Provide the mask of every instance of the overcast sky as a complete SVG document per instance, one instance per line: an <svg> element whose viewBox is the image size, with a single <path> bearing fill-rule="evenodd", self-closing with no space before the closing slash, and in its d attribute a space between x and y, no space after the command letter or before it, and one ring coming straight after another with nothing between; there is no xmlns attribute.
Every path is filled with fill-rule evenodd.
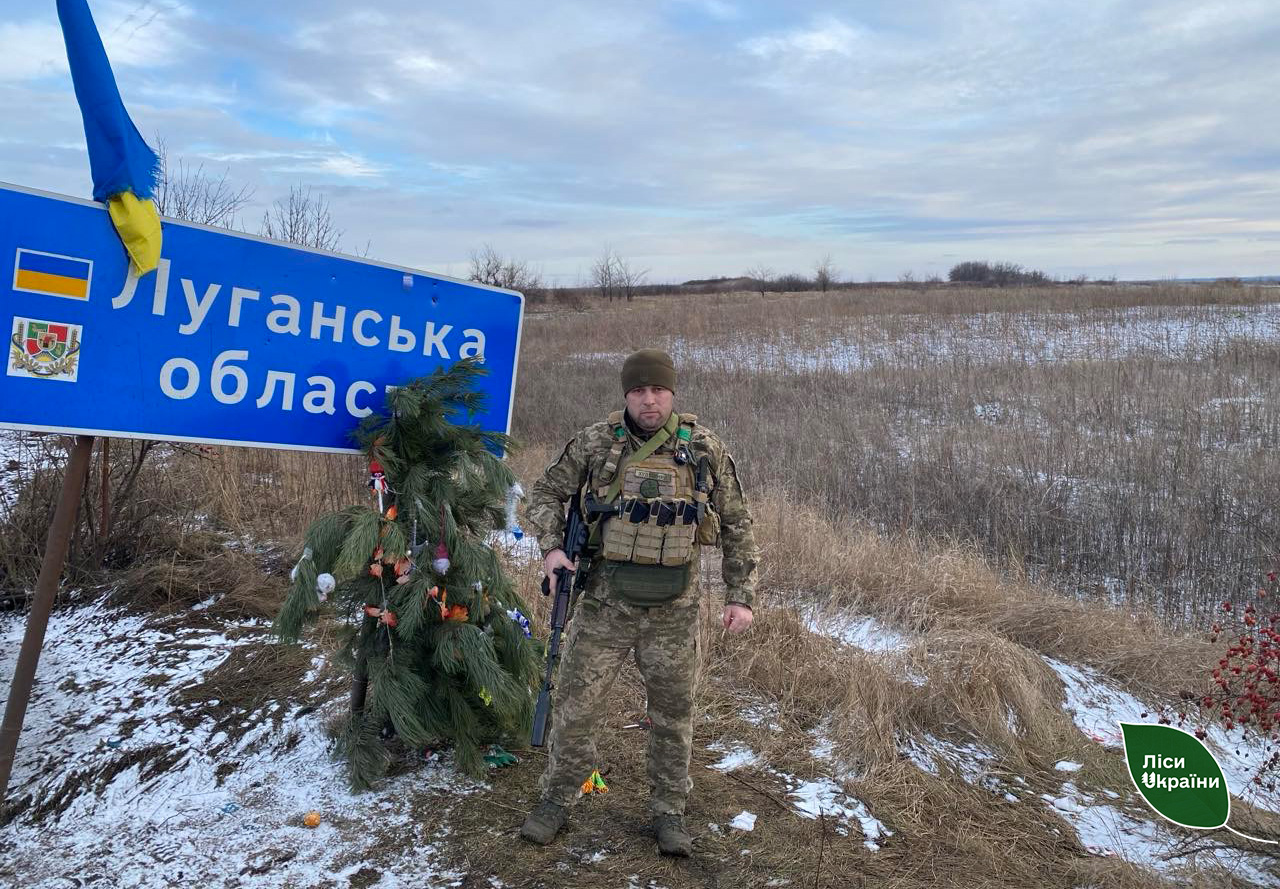
<svg viewBox="0 0 1280 889"><path fill-rule="evenodd" d="M240 226L256 233L264 207L299 182L327 195L347 249L371 244L371 258L464 277L470 252L485 243L533 264L551 280L575 284L607 243L663 281L738 273L758 264L805 273L826 253L851 280L942 273L962 259L1010 260L1057 275L1141 277L1280 274L1280 5L1273 0L975 0L809 3L654 0L624 3L493 0L339 3L328 0L90 0L126 103L144 137L165 139L169 152L254 188ZM6 0L0 27L0 180L87 198L91 188L83 135L53 4Z"/></svg>

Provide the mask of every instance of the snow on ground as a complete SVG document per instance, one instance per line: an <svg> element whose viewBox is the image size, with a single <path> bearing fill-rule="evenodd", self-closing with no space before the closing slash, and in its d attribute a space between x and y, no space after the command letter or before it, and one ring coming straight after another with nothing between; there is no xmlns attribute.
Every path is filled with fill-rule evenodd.
<svg viewBox="0 0 1280 889"><path fill-rule="evenodd" d="M1078 831L1081 843L1098 855L1114 855L1171 874L1185 859L1164 859L1187 834L1172 829L1152 810L1147 818L1137 818L1118 807L1122 796L1107 789L1098 794L1083 792L1069 779L1057 794L1043 794L1041 798ZM1066 687L1064 707L1081 731L1105 747L1123 749L1119 721L1155 722L1161 711L1141 701L1095 670L1045 658ZM946 764L968 783L988 789L1012 804L1026 799L1029 783L1021 776L1008 777L998 754L977 741L959 742L927 734L922 739L904 738L898 742L902 753L921 770L934 775L941 774L940 764ZM889 663L912 640L870 616L808 605L800 611L811 631L831 637ZM1233 795L1257 807L1280 812L1280 796L1256 789L1251 780L1258 764L1269 754L1256 737L1241 741L1240 732L1231 737L1218 725L1205 725L1208 745L1218 759ZM1235 850L1225 849L1203 853L1234 873L1262 886L1280 886L1280 880L1265 869L1266 858ZM820 725L810 752L814 758L832 760L833 746ZM1054 770L1071 775L1083 767L1078 762L1058 761ZM867 843L875 842L868 832Z"/></svg>
<svg viewBox="0 0 1280 889"><path fill-rule="evenodd" d="M224 631L154 623L95 604L53 614L15 764L11 790L35 796L35 803L0 831L0 884L42 889L96 883L124 887L187 885L298 887L347 884L353 873L377 864L369 878L379 887L455 885L460 877L439 864L439 836L428 835L413 811L426 793L447 800L477 787L440 760L386 781L377 793L351 795L341 766L330 759L325 712L270 702L250 718L215 716L217 701L184 702L182 692L200 683L240 645L265 639L267 627L250 623L228 625ZM25 624L20 615L0 615L0 673L7 683ZM304 812L319 811L323 822L312 830L301 825ZM389 830L397 841L367 853ZM41 808L47 812L37 824L32 818ZM58 855L48 854L54 837Z"/></svg>
<svg viewBox="0 0 1280 889"><path fill-rule="evenodd" d="M790 786L787 797L803 816L816 820L820 816L834 818L839 822L834 829L837 834L848 835L850 823L857 821L864 837L864 845L872 852L879 851L880 847L877 841L894 833L872 815L864 803L846 793L841 786L829 778L806 781L776 771Z"/></svg>
<svg viewBox="0 0 1280 889"><path fill-rule="evenodd" d="M1157 721L1163 711L1141 701L1095 670L1069 665L1051 658L1045 658L1065 684L1067 700L1065 706L1082 732L1107 747L1124 749L1120 722L1152 723ZM1232 794L1253 806L1280 813L1280 795L1258 787L1251 782L1260 764L1270 756L1270 751L1261 739L1238 730L1229 734L1219 723L1196 723L1187 729L1204 728L1207 733L1205 744L1217 759Z"/></svg>
<svg viewBox="0 0 1280 889"><path fill-rule="evenodd" d="M770 767L764 766L759 756L748 747L740 743L725 744L717 741L706 748L726 755L708 768L724 772L746 767L759 767L761 771L780 780L787 788L787 797L798 814L806 818L816 819L820 816L835 819L834 832L841 836L849 836L851 823L856 822L864 838L864 845L871 851L879 851L877 840L892 835L892 831L872 815L865 804L847 793L836 779L829 777L821 777L814 780L804 780ZM755 825L756 815L749 818L751 826L741 827L737 819L728 826L749 830Z"/></svg>
<svg viewBox="0 0 1280 889"><path fill-rule="evenodd" d="M845 609L826 607L815 604L801 609L801 615L808 629L812 632L833 638L849 646L860 649L872 654L891 654L907 650L913 642L909 637L869 615L853 613Z"/></svg>
<svg viewBox="0 0 1280 889"><path fill-rule="evenodd" d="M855 319L845 331L805 322L792 329L780 330L772 341L708 343L669 336L662 345L678 364L772 371L856 371L891 365L914 365L953 361L968 363L1018 362L1024 364L1078 360L1115 360L1144 354L1195 361L1233 341L1276 342L1280 337L1280 302L1246 306L1144 306L1121 309L1092 309L1075 312L999 312L947 315L881 315ZM585 353L573 356L579 360L621 360L621 353Z"/></svg>
<svg viewBox="0 0 1280 889"><path fill-rule="evenodd" d="M488 534L485 541L488 546L500 549L511 559L517 563L541 561L541 551L534 536L522 534L517 535L509 531L495 531Z"/></svg>
<svg viewBox="0 0 1280 889"><path fill-rule="evenodd" d="M1113 805L1098 800L1096 795L1083 792L1071 781L1066 781L1057 796L1047 794L1041 795L1077 832L1082 845L1094 854L1105 856L1118 854L1126 860L1171 875L1181 866L1183 859L1177 856L1179 846L1186 838L1186 833L1174 833L1167 823L1153 813L1150 819L1140 820ZM1202 853L1236 876L1262 886L1280 886L1280 880L1262 867L1267 859L1240 850L1232 849L1217 849ZM1119 799L1115 793L1107 793L1113 799Z"/></svg>
<svg viewBox="0 0 1280 889"><path fill-rule="evenodd" d="M706 748L715 752L722 752L726 755L718 762L707 767L711 769L724 772L728 772L740 768L757 764L758 758L756 754L748 748L740 744L726 745L719 743L714 743Z"/></svg>

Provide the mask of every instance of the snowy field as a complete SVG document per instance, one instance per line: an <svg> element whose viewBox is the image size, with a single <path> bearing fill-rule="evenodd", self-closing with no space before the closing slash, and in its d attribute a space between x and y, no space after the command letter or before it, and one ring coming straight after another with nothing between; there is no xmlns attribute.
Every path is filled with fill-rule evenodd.
<svg viewBox="0 0 1280 889"><path fill-rule="evenodd" d="M200 618L203 610L152 621L90 603L54 615L15 769L12 788L35 801L15 822L0 830L0 885L53 889L75 884L138 887L189 885L296 887L362 885L385 887L459 885L463 875L449 868L447 830L426 834L422 812L445 813L465 795L486 788L456 773L447 758L433 755L369 793L350 795L342 768L329 757L325 723L344 700L321 690L319 655L286 706L271 700L230 720L217 699L183 694L202 685L241 646L263 642L269 629L260 622L219 622ZM1079 782L1080 763L1059 761L1060 786L1052 794L1032 791L1030 782L1003 769L995 752L980 746L931 737L902 743L902 754L924 771L939 775L940 763L1007 802L1051 808L1093 854L1117 856L1171 874L1183 859L1167 858L1184 836L1130 798ZM803 779L767 764L742 741L714 745L720 756L709 768L724 772L748 768L771 777L797 815L829 818L833 831L875 850L892 832L873 808L847 790L856 773L836 760L820 726L809 751L822 776ZM1092 670L1049 660L1065 686L1064 709L1083 733L1115 756L1121 756L1117 724L1151 709ZM811 629L891 663L911 646L911 638L864 615L811 611L803 616ZM1243 787L1260 750L1216 734L1210 740L1234 790ZM1217 861L1258 886L1280 886L1261 856L1219 850ZM0 676L9 676L24 624L17 614L0 615ZM777 811L743 811L724 823L705 826L718 836L768 829ZM771 710L763 705L740 715L768 726ZM321 814L320 826L307 829L301 819L310 810ZM1252 801L1278 811L1274 798ZM314 689L317 708L302 704Z"/></svg>
<svg viewBox="0 0 1280 889"><path fill-rule="evenodd" d="M807 321L775 332L774 338L761 341L693 342L672 336L661 342L679 366L686 363L706 368L763 371L861 371L886 366L920 366L940 363L979 364L1007 362L1030 364L1067 361L1110 360L1141 356L1197 361L1233 342L1280 343L1280 302L1245 306L1141 306L1119 310L1097 309L1066 313L1034 312L997 312L970 314L871 315L860 318L856 327L839 328ZM576 354L578 360L621 361L623 353Z"/></svg>

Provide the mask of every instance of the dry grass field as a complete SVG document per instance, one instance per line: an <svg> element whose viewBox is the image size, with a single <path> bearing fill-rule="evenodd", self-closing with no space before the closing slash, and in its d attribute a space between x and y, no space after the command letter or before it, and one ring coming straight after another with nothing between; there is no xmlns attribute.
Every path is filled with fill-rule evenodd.
<svg viewBox="0 0 1280 889"><path fill-rule="evenodd" d="M1137 820L1155 818L1134 795L1120 757L1084 734L1063 707L1064 684L1047 659L1084 667L1145 701L1173 704L1203 692L1218 651L1199 634L1219 600L1246 597L1280 554L1280 376L1280 292L1262 288L1169 286L988 290L883 288L834 293L660 297L526 317L513 433L522 446L510 459L527 486L572 434L619 404L617 364L632 349L656 345L674 353L682 377L676 407L695 412L730 443L745 481L763 551L757 624L748 638L725 638L716 622L716 559L702 566L707 588L693 810L697 853L690 863L658 861L643 836L643 743L627 728L643 709L643 690L633 669L623 674L601 738L615 793L580 807L564 842L542 850L512 845L520 811L534 800L539 755L446 810L423 804L423 824L451 832L464 886L793 886L1208 887L1280 883L1259 855L1233 876L1218 868L1249 843L1221 833L1170 839L1160 873L1091 852L1045 800L1062 793L1061 761L1079 763L1073 786ZM360 459L268 451L164 449L137 489L145 547L115 542L117 600L174 613L221 591L214 613L269 617L284 586L280 576L311 516L365 496ZM11 579L29 571L47 495L32 471L40 442L26 442L0 496L9 498L0 567ZM833 819L798 817L787 801L787 780L833 779L892 832L875 851L836 831ZM864 614L903 641L889 656L877 656L813 631L813 608ZM932 743L983 752L983 781L968 780L940 758L931 772L904 751ZM1231 822L1245 831L1280 832L1280 817L1237 800ZM547 623L534 565L510 564L537 626ZM711 829L744 808L773 816L746 841ZM242 682L278 682L279 658L237 659ZM715 771L712 752L737 745L754 752L752 766Z"/></svg>

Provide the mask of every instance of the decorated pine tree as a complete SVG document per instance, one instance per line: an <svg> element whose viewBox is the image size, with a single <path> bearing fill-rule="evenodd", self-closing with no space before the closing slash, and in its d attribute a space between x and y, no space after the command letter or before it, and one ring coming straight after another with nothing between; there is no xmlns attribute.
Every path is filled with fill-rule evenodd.
<svg viewBox="0 0 1280 889"><path fill-rule="evenodd" d="M392 390L386 399L390 416L367 416L356 435L371 464L371 504L351 506L313 520L275 629L283 641L296 641L306 620L331 609L343 623L338 656L352 672L352 710L339 742L354 788L364 788L385 773L389 760L387 739L393 734L412 747L442 740L452 743L459 767L475 775L485 770L484 744L527 734L541 652L528 634L527 609L504 574L489 537L512 522L513 473L496 454L511 446L507 435L483 431L467 422L483 398L471 386L484 369L472 358Z"/></svg>

